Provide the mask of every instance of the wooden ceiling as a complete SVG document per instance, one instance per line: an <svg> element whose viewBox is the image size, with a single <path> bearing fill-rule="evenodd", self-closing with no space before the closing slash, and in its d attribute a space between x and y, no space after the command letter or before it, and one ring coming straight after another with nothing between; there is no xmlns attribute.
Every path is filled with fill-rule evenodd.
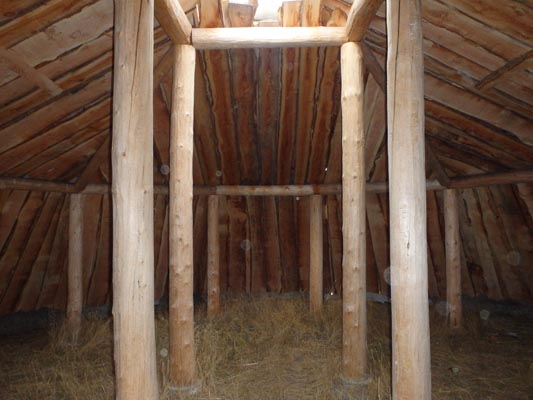
<svg viewBox="0 0 533 400"><path fill-rule="evenodd" d="M74 182L82 176L89 183L109 181L109 147L112 59L113 4L111 0L66 2L58 0L32 1L5 1L0 22L0 176ZM197 182L252 183L317 183L325 180L328 155L333 151L332 140L339 110L339 78L338 49L204 51L200 54L196 79L196 128ZM427 141L432 152L450 176L463 175L486 171L504 171L531 167L533 156L533 50L533 11L527 1L424 0L423 5L423 23L425 48ZM158 26L155 45L156 69L155 105L157 120L155 125L156 165L168 164L168 103L170 96L169 56L170 40ZM350 4L340 0L307 1L309 12L300 11L302 2L288 2L283 5L280 23L285 26L343 25ZM202 27L251 26L255 7L223 2L223 8L215 0L202 0L197 11L191 1L184 3L196 25ZM386 38L385 15L382 6L364 40L383 66ZM370 146L382 147L383 123L375 128L373 118L383 118L382 104L369 110L368 125L374 131L369 136ZM101 170L88 168L89 161L97 156ZM379 153L379 149L370 149L369 159ZM158 182L166 179L155 171Z"/></svg>
<svg viewBox="0 0 533 400"><path fill-rule="evenodd" d="M113 0L4 0L0 6L0 177L27 178L74 183L81 189L90 183L110 182L110 155L113 49ZM341 181L339 48L199 51L196 71L194 179L197 184L337 183ZM427 176L454 177L486 172L505 172L533 167L533 4L528 0L423 0L427 159ZM531 183L463 191L463 219L470 222L463 229L466 262L483 269L480 277L469 278L470 293L488 293L490 297L531 298L533 279L513 272L513 278L505 277L497 265L513 265L486 254L490 246L525 254L521 263L532 263L533 191ZM154 182L165 183L168 178L165 168L169 163L169 106L171 99L171 42L156 22L155 37L154 106ZM386 181L387 177L385 100L378 68L365 77L366 153L367 176L370 181ZM343 26L350 3L343 0L303 0L283 3L278 24L284 26ZM182 0L183 5L195 27L252 26L254 6L214 0ZM383 272L387 266L387 214L384 196L370 195L367 207L373 262L376 267L376 287L385 286ZM232 200L228 206L238 218L254 220L264 213L280 221L297 221L298 206L266 205L255 207L255 200ZM367 63L384 66L386 44L385 7L380 8L365 37ZM439 227L440 196L433 194L428 198L430 239L442 246L432 250L435 269L433 291L437 293L443 284L442 233ZM29 221L39 222L31 198L41 206L46 203L50 214L40 214L60 225L65 217L62 197L53 195L44 200L34 193L22 199ZM260 229L279 230L280 258L298 257L299 251L288 244L305 223L292 222L289 231L283 233L276 225ZM339 267L339 220L332 211L328 218L337 218L335 228L330 230L331 287L339 287L334 269ZM23 212L10 191L0 198L4 226L9 225L5 212ZM269 290L299 288L298 283L284 285L272 274L265 278ZM109 220L109 207L101 200L94 200L93 211L99 213L101 221ZM4 234L0 228L0 258L9 252L11 229ZM260 239L240 222L228 227L254 241ZM107 289L95 288L94 303L106 301ZM159 235L164 235L166 211L155 212L160 224ZM487 229L505 233L499 242L490 241ZM4 302L0 312L14 309L16 301ZM508 293L497 281L512 280ZM0 277L15 273L13 269L0 268ZM328 199L328 206L339 209L338 200ZM482 230L487 234L483 244L476 235ZM494 213L490 218L482 214L488 206ZM100 265L101 280L105 279L105 268ZM529 282L521 285L514 282L521 279ZM236 264L248 265L244 258Z"/></svg>

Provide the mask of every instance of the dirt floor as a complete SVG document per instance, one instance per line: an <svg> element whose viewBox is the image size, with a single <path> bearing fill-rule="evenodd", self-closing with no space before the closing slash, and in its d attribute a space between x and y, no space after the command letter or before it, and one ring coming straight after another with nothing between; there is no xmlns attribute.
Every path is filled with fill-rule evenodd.
<svg viewBox="0 0 533 400"><path fill-rule="evenodd" d="M316 317L310 317L304 297L267 297L226 299L224 312L219 319L210 322L205 319L204 305L197 306L196 325L198 369L202 390L197 395L180 398L191 399L333 399L358 398L338 389L341 341L341 304L337 299L326 301L323 313ZM433 399L489 399L522 400L533 399L533 319L530 313L519 314L496 309L489 311L475 304L465 308L466 327L457 333L449 332L444 322L445 307L440 303L431 306L431 330ZM0 335L0 399L113 399L113 377L111 321L100 317L97 313L88 313L80 345L76 347L66 346L59 321L50 328L23 334ZM372 379L366 399L390 399L390 347L390 304L369 303L369 360ZM157 348L161 399L179 398L167 391L168 363L167 313L157 312Z"/></svg>

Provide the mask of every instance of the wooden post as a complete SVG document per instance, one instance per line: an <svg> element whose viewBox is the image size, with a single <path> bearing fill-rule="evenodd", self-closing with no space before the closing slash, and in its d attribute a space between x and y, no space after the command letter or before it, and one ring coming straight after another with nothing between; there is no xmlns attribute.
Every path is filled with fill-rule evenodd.
<svg viewBox="0 0 533 400"><path fill-rule="evenodd" d="M208 254L207 289L208 293L207 310L208 318L212 318L219 314L220 308L220 278L219 274L220 270L219 226L219 200L217 195L211 195L208 199L208 216L207 220L208 226Z"/></svg>
<svg viewBox="0 0 533 400"><path fill-rule="evenodd" d="M170 353L170 381L178 389L193 389L195 383L194 315L193 292L193 120L194 98L195 50L191 45L177 45L175 49L172 109L171 116L169 201L170 206L169 233L170 252L169 257L169 331Z"/></svg>
<svg viewBox="0 0 533 400"><path fill-rule="evenodd" d="M309 277L310 281L309 285L310 307L311 312L317 312L321 310L323 301L323 227L322 204L322 195L311 195L310 214L310 273Z"/></svg>
<svg viewBox="0 0 533 400"><path fill-rule="evenodd" d="M367 381L367 332L366 309L366 243L364 141L363 96L364 91L362 50L359 43L350 42L341 46L342 104L342 151L343 219L342 223L343 241L343 334L342 377L346 383L361 383Z"/></svg>
<svg viewBox="0 0 533 400"><path fill-rule="evenodd" d="M392 385L393 399L398 400L408 399L427 400L431 399L431 378L428 301L426 210L424 143L424 74L420 0L387 0L387 29L388 35L387 84L388 138L390 226L391 289L392 301L392 340L393 370Z"/></svg>
<svg viewBox="0 0 533 400"><path fill-rule="evenodd" d="M158 399L155 349L154 288L153 147L153 103L152 94L154 13L152 0L115 0L115 42L113 104L112 183L113 207L113 296L114 352L117 399Z"/></svg>
<svg viewBox="0 0 533 400"><path fill-rule="evenodd" d="M82 318L83 296L82 267L83 245L82 239L83 229L82 194L71 194L69 208L69 223L68 228L69 232L68 247L68 298L66 320L66 325L68 330L69 338L73 343L77 343L81 325Z"/></svg>
<svg viewBox="0 0 533 400"><path fill-rule="evenodd" d="M461 326L462 314L461 291L461 255L459 225L459 218L457 190L453 189L444 190L444 208L445 230L446 254L446 270L447 292L447 307L449 324L451 328L458 328Z"/></svg>

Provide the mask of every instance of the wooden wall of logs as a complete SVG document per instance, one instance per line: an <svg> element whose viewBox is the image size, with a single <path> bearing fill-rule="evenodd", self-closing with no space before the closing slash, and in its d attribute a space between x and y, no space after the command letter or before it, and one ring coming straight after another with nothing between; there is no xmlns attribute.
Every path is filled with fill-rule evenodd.
<svg viewBox="0 0 533 400"><path fill-rule="evenodd" d="M287 49L201 51L197 55L195 106L194 180L197 185L236 184L341 183L339 48ZM84 0L71 5L23 10L0 26L0 39L11 51L2 58L32 54L34 79L39 79L37 90L23 76L15 77L3 63L4 80L0 94L0 176L75 182L77 191L88 184L109 182L110 78L113 16L111 0ZM461 0L426 1L423 11L426 52L426 138L437 161L450 177L487 172L509 171L505 179L486 178L486 182L501 183L518 175L511 170L530 166L533 153L527 134L527 120L532 121L524 103L514 103L502 93L520 97L521 70L529 65L527 38L507 22L505 9L500 18L486 14L474 22L469 3ZM297 198L221 197L219 206L220 272L221 291L241 292L309 290L309 197ZM464 294L523 300L532 298L533 187L529 183L459 190L462 286ZM67 290L68 195L52 192L0 189L0 314L46 307L65 307ZM83 270L84 304L97 305L110 303L111 208L109 194L84 194ZM371 24L362 51L373 55L374 69L365 61L372 74L365 74L365 167L369 183L386 181L385 104L378 72L384 61L384 12L381 8ZM155 184L166 185L168 177L158 172L169 165L169 109L172 57L169 40L161 28L155 28L154 112ZM389 294L386 271L389 266L387 194L367 193L367 289ZM428 192L427 207L428 227L429 295L442 298L446 296L443 193ZM342 284L341 196L327 195L324 199L324 292L339 292ZM284 3L281 20L283 26L343 26L349 7L340 0L323 0L319 9L311 7L317 2ZM157 300L166 292L168 257L168 197L160 193L154 197L155 287ZM252 22L251 7L232 4L221 14L215 1L201 0L200 27L249 26ZM60 48L37 47L47 19L55 31L71 31L87 20L93 24ZM207 243L207 196L194 196L194 243ZM207 256L201 244L194 249L194 284L197 295L207 292ZM455 55L453 67L445 62L454 44L452 32L468 32L477 28L478 48L468 43ZM487 115L487 107L473 108L467 104L485 104L490 94L492 115L500 115L497 106L506 107L507 126ZM482 45L495 42L498 29L510 32L493 56ZM428 175L439 178L438 168L428 160ZM453 13L453 19L437 19L442 12ZM519 27L527 14L525 10L515 21ZM466 60L477 58L485 61L474 64ZM464 98L459 109L454 102ZM464 186L476 183L462 180Z"/></svg>
<svg viewBox="0 0 533 400"><path fill-rule="evenodd" d="M1 190L0 195L2 226L0 234L2 268L0 272L0 314L49 307L62 309L66 307L69 195L58 193L31 192L19 190ZM459 212L460 216L462 289L465 295L485 295L494 299L530 300L533 286L529 269L531 265L531 227L524 218L523 206L533 193L530 185L522 184L459 190ZM301 253L309 246L295 222L292 228L296 233L291 243L298 255L291 259L281 260L278 233L272 238L270 224L283 225L276 213L273 219L266 217L269 207L278 210L280 198L221 198L219 218L220 248L220 280L222 293L229 291L236 293L274 291L308 290L309 256ZM110 194L100 195L83 195L83 270L84 304L91 307L110 303L111 268L111 208ZM388 196L384 194L367 194L367 290L388 294L390 289L387 282L388 254ZM446 276L443 193L429 191L427 202L428 228L429 296L446 299ZM342 281L341 258L340 199L336 196L326 196L324 200L324 293L339 293ZM154 197L155 251L155 299L159 300L166 292L168 263L168 196L160 194ZM208 196L194 196L194 243L207 243ZM200 245L194 247L194 285L196 294L205 296L207 289L207 249ZM228 204L237 201L254 204L257 215L242 212L240 216L243 229L237 232L230 229L235 222L228 214ZM234 243L235 251L241 255L237 262L234 255L230 257L230 243ZM295 204L310 201L302 196ZM310 222L306 216L302 226Z"/></svg>
<svg viewBox="0 0 533 400"><path fill-rule="evenodd" d="M463 18L475 11L472 24L492 24L508 30L513 38L507 52L496 49L488 56L481 45L461 44L452 59L423 45L433 39L446 49L460 34L444 15L432 0L424 10L420 0L388 1L385 31L382 0L306 0L283 2L276 21L254 21L256 1L178 0L114 0L114 13L109 0L87 0L74 7L52 1L18 11L34 28L9 17L0 24L2 85L0 128L0 314L44 308L65 308L72 341L77 341L83 307L113 303L114 351L117 398L158 399L153 302L169 293L170 381L173 390L196 391L193 293L208 296L208 317L218 314L221 293L309 291L311 313L320 310L324 292L343 294L342 384L367 384L366 290L392 295L392 398L431 399L428 296L445 300L448 321L453 328L461 326L461 294L530 301L533 295L532 252L532 179L531 100L521 93L530 88L513 74L529 71L528 37L495 19L491 0L485 0L479 23L475 10L458 0L447 0ZM61 55L87 52L85 44L101 38L113 26L114 55L88 64L66 55L83 81L83 71L99 70L85 86L61 69ZM487 73L460 61L470 49ZM59 8L71 16L64 21L39 22L50 15L60 19ZM480 27L479 41L491 46L490 34ZM519 26L525 20L518 12L513 23ZM457 147L470 143L468 156ZM111 82L113 86L112 113L109 109ZM100 28L84 32L84 24ZM34 32L47 29L43 39ZM457 65L465 70L449 73ZM507 74L513 83L500 79Z"/></svg>

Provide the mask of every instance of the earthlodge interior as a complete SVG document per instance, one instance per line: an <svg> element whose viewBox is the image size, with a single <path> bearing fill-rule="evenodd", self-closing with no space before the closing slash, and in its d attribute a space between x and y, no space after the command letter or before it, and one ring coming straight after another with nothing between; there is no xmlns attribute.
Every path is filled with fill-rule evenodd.
<svg viewBox="0 0 533 400"><path fill-rule="evenodd" d="M0 399L395 399L532 399L533 387L533 5L529 0L5 0L0 3Z"/></svg>

